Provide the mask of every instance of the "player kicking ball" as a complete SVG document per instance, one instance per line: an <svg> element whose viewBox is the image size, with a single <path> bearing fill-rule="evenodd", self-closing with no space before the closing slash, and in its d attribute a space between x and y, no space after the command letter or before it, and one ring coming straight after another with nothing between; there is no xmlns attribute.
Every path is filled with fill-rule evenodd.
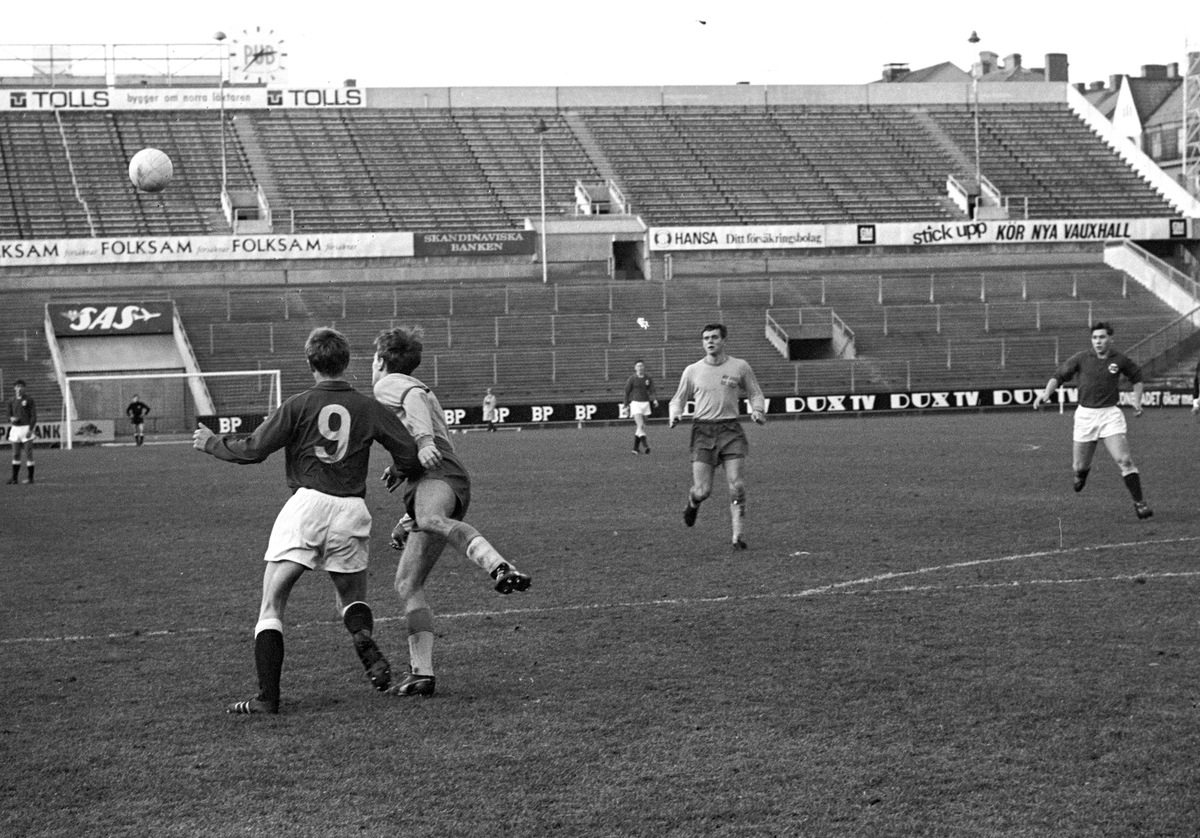
<svg viewBox="0 0 1200 838"><path fill-rule="evenodd" d="M391 667L373 640L373 612L366 602L368 557L371 516L364 499L371 443L381 443L393 456L392 472L413 480L422 473L415 442L401 422L377 401L354 390L343 378L351 356L348 340L334 329L318 328L308 336L305 352L316 386L289 399L247 438L216 436L203 424L193 432L193 447L224 461L246 464L263 462L272 452L284 448L287 484L294 492L277 516L266 550L262 597L255 633L255 662L260 690L254 698L229 705L229 714L274 714L279 712L284 647L283 620L290 591L307 570L325 570L334 584L340 614L371 684L381 692L391 685Z"/></svg>
<svg viewBox="0 0 1200 838"><path fill-rule="evenodd" d="M1124 482L1134 502L1137 519L1149 519L1154 513L1144 498L1138 469L1133 461L1127 437L1127 423L1119 406L1119 379L1123 374L1133 385L1132 400L1135 416L1142 416L1143 383L1139 367L1128 357L1112 348L1111 343L1114 330L1108 322L1096 322L1091 329L1091 349L1079 352L1064 362L1048 381L1045 389L1036 396L1033 405L1035 410L1048 401L1061 384L1078 375L1078 406L1074 414L1073 447L1074 492L1082 491L1086 483L1098 441L1102 441L1120 470Z"/></svg>
<svg viewBox="0 0 1200 838"><path fill-rule="evenodd" d="M692 482L683 516L686 526L692 527L696 520L700 504L711 495L714 473L718 466L723 466L728 485L732 523L732 548L736 551L748 549L743 537L746 497L743 464L749 450L749 443L738 417L739 396L744 393L750 400L752 420L757 424L765 424L765 398L752 369L746 361L727 355L725 351L726 327L721 324L709 324L703 327L701 338L706 356L685 368L678 388L669 405L669 427L674 428L680 420L687 401L695 400L691 440Z"/></svg>
<svg viewBox="0 0 1200 838"><path fill-rule="evenodd" d="M375 397L401 420L416 441L420 462L425 469L423 475L408 478L404 496L406 514L393 531L393 544L402 550L394 585L404 607L411 664L403 677L388 689L388 694L433 696L436 682L433 667L433 618L424 585L447 543L491 576L496 591L505 594L529 589L531 577L517 570L473 527L463 521L470 502L470 478L451 441L444 411L434 393L412 374L422 361L421 329L392 328L376 338L373 376ZM396 489L406 477L391 466L382 477L390 491Z"/></svg>

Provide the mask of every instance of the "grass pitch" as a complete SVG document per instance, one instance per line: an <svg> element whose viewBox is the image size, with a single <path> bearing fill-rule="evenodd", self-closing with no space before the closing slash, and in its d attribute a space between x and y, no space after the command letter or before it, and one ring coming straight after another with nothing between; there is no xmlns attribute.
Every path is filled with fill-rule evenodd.
<svg viewBox="0 0 1200 838"><path fill-rule="evenodd" d="M0 492L4 579L0 592L0 834L18 836L619 836L1196 835L1200 821L1200 647L1198 631L1200 516L1189 455L1199 430L1186 411L1157 410L1131 422L1131 442L1155 516L1139 522L1114 465L1102 449L1085 492L1071 492L1069 415L1034 412L774 422L750 427L748 553L730 552L727 494L720 482L691 530L680 521L689 477L686 428L650 427L651 456L631 456L632 427L456 436L476 486L469 520L535 580L529 592L501 598L478 568L447 552L432 577L439 693L432 699L383 697L370 689L334 610L332 585L318 573L303 578L287 611L283 714L277 717L227 717L224 706L255 692L252 645L267 532L286 496L281 453L258 467L223 464L181 445L38 451L38 482ZM406 658L386 539L399 501L373 484L372 596L380 644L396 665Z"/></svg>

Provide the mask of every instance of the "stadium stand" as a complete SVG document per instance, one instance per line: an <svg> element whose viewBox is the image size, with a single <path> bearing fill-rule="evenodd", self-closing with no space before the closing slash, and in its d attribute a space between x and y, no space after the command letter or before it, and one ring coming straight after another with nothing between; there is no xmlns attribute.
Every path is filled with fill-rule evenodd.
<svg viewBox="0 0 1200 838"><path fill-rule="evenodd" d="M1024 212L1024 201L1028 200L1028 218L1047 218L1073 214L1079 217L1105 217L1116 215L1160 218L1174 213L1162 196L1117 157L1063 104L993 105L981 118L981 164L987 177ZM975 141L970 109L943 107L927 111L942 129L965 148Z"/></svg>
<svg viewBox="0 0 1200 838"><path fill-rule="evenodd" d="M171 290L203 370L214 372L252 368L282 369L285 396L309 385L311 379L296 349L313 326L330 324L346 332L359 352L351 370L361 384L370 380L369 347L378 331L396 325L421 325L425 330L426 358L421 370L448 405L473 404L485 386L499 387L508 399L557 398L618 399L632 362L641 356L666 388L699 353L696 325L719 319L731 328L739 355L751 361L764 385L776 393L864 392L975 386L1028 386L1045 377L1056 361L1079 348L1087 324L1101 317L1118 322L1123 346L1169 322L1173 314L1151 294L1109 268L1065 272L1000 271L779 277L771 279L680 280L665 288L645 283L572 284L563 286L477 284L394 289L354 286L281 291L277 289ZM831 307L855 332L859 357L854 361L790 362L763 338L766 312L778 316L801 307ZM53 386L41 333L25 337L5 333L3 367ZM44 294L12 292L4 296L22 311L21 319L39 323ZM9 366L15 349L33 352L25 366ZM645 316L651 327L640 329L637 318Z"/></svg>
<svg viewBox="0 0 1200 838"><path fill-rule="evenodd" d="M962 106L776 106L769 109L679 107L583 108L567 113L534 108L262 110L243 113L228 133L230 183L264 185L273 206L293 219L295 231L486 230L518 228L540 208L538 140L531 127L543 120L548 200L556 214L572 207L575 182L614 178L646 223L661 225L941 220L961 216L946 199L946 175L962 175L974 138L972 111ZM224 222L205 197L219 192L219 130L210 114L188 111L44 114L6 111L0 122L0 235L9 238L220 233ZM1163 217L1175 210L1063 104L1024 103L991 107L981 114L983 171L1004 193L1033 217ZM144 145L163 148L176 164L177 176L171 190L154 196L132 190L119 163ZM927 116L954 146L948 149L925 124Z"/></svg>
<svg viewBox="0 0 1200 838"><path fill-rule="evenodd" d="M249 271L244 285L165 284L160 293L175 300L203 370L280 368L285 396L311 383L296 350L312 326L329 324L347 331L360 354L351 369L361 386L370 380L368 348L377 331L395 324L424 327L427 358L421 370L448 406L474 404L489 385L510 401L618 398L634 359L642 357L665 391L699 354L697 324L719 319L731 327L734 353L749 360L770 392L795 394L1041 384L1054 361L1081 344L1081 328L1100 315L1118 322L1122 346L1159 329L1176 315L1165 303L1102 264L1097 254L1093 265L1070 269L954 268L931 259L929 270L749 272L631 282L457 280L357 283L336 278L319 285L258 286ZM264 188L281 218L296 231L488 231L520 228L540 210L539 152L544 149L548 199L556 216L571 214L576 182L614 180L647 225L952 221L965 216L946 196L946 177L967 175L974 139L973 112L963 105L890 105L744 107L402 108L261 109L242 112L227 122L229 183ZM213 200L220 187L219 128L211 112L26 112L0 114L0 239L228 234L228 224ZM1010 200L1034 217L1170 217L1176 210L1062 102L991 105L980 114L983 170ZM42 330L42 306L52 297L142 294L133 275L127 284L66 283L53 294L0 287L5 310L0 337L0 377L36 381L39 401L51 415L60 400ZM812 308L830 309L854 331L856 359L789 362L764 337L767 317ZM132 190L119 163L146 145L164 149L176 163L176 180L166 192L148 196Z"/></svg>
<svg viewBox="0 0 1200 838"><path fill-rule="evenodd" d="M0 192L0 206L13 208L11 221L0 210L0 236L13 239L166 235L214 235L229 229L211 196L220 194L219 126L210 115L188 111L153 113L111 112L93 113L6 112L0 120L0 152L4 160L4 192ZM123 163L144 146L159 148L171 157L177 174L170 190L155 194L138 193L130 184ZM234 131L227 132L227 164L230 184L254 184L247 157Z"/></svg>

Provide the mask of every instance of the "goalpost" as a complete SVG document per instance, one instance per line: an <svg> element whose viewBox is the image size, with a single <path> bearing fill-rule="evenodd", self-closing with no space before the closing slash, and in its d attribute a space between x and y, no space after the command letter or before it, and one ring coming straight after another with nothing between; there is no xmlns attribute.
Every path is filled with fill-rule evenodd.
<svg viewBox="0 0 1200 838"><path fill-rule="evenodd" d="M190 434L200 417L229 418L233 426L251 430L253 422L232 422L233 419L261 419L281 405L281 376L279 369L220 372L154 372L111 374L69 374L64 376L62 430L63 447L69 449L74 446L75 424L100 420L113 420L118 436L132 435L133 429L125 411L135 395L152 409L145 419L147 431L154 435Z"/></svg>

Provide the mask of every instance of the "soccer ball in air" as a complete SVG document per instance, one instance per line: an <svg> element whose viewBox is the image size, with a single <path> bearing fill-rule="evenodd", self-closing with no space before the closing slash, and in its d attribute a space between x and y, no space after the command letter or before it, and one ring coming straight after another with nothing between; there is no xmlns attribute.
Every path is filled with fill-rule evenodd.
<svg viewBox="0 0 1200 838"><path fill-rule="evenodd" d="M649 328L650 324L644 317L639 317L636 322L638 326L644 330Z"/></svg>
<svg viewBox="0 0 1200 838"><path fill-rule="evenodd" d="M163 152L154 148L145 148L134 155L129 164L129 176L132 183L138 190L150 193L156 193L162 191L169 183L173 174L173 164L169 157Z"/></svg>

